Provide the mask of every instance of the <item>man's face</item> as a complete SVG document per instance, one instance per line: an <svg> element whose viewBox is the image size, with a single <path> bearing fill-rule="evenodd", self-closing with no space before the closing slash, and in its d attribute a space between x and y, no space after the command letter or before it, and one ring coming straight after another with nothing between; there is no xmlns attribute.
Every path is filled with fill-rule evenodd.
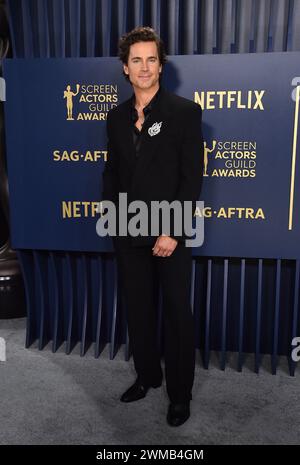
<svg viewBox="0 0 300 465"><path fill-rule="evenodd" d="M130 81L135 88L142 90L148 90L155 87L159 80L159 74L162 69L162 64L160 66L156 42L139 42L131 45L127 65L123 64L124 71L129 77Z"/></svg>

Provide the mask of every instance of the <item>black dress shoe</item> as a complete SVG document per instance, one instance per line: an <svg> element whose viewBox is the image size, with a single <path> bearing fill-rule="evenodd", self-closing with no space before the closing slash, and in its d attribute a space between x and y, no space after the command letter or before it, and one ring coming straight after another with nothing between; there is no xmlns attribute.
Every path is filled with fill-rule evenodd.
<svg viewBox="0 0 300 465"><path fill-rule="evenodd" d="M127 390L124 392L120 399L123 402L131 402L136 401L145 397L150 387L154 387L155 388L160 387L162 383L157 384L153 385L146 385L137 379L133 385Z"/></svg>
<svg viewBox="0 0 300 465"><path fill-rule="evenodd" d="M190 414L190 403L188 402L186 403L172 403L169 405L167 417L167 421L170 426L179 426L181 425L189 418Z"/></svg>

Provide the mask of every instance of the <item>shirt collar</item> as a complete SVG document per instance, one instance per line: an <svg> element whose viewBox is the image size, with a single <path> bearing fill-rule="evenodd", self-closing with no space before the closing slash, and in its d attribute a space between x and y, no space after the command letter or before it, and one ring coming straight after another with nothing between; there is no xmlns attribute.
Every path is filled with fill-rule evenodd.
<svg viewBox="0 0 300 465"><path fill-rule="evenodd" d="M143 109L144 115L148 114L152 109L154 105L158 99L161 92L161 85L158 90L150 101ZM136 99L135 98L135 94L133 94L131 100L131 105L132 109L136 111L135 106Z"/></svg>

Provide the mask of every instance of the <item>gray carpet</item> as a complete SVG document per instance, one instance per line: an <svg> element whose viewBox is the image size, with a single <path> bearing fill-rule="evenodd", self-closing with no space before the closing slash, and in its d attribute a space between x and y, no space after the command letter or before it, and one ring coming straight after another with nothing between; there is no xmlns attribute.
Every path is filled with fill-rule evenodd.
<svg viewBox="0 0 300 465"><path fill-rule="evenodd" d="M26 319L0 320L0 336L6 340L6 361L0 362L0 444L37 444L162 445L251 444L300 444L300 415L299 372L294 378L288 375L286 360L281 358L277 376L270 375L270 357L264 357L263 366L259 375L253 373L253 357L248 355L243 373L236 372L236 355L231 353L226 371L219 370L218 357L215 353L209 370L203 370L198 356L191 408L191 418L183 425L174 429L166 423L168 400L164 383L160 389L150 389L146 398L131 404L120 403L119 396L136 380L132 359L128 362L124 361L124 347L119 351L114 360L109 360L108 346L97 360L93 357L93 347L84 358L79 356L79 346L68 357L64 352L64 346L54 355L48 346L40 352L35 345L29 349L24 348Z"/></svg>

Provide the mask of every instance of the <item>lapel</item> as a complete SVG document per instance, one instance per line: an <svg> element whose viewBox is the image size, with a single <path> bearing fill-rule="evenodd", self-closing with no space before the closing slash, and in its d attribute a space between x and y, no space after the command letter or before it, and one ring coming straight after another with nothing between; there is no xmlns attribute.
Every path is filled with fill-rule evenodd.
<svg viewBox="0 0 300 465"><path fill-rule="evenodd" d="M131 110L131 99L129 99L124 106L123 112L120 116L120 140L122 140L122 145L125 150L124 153L130 165L133 167L135 162L135 152L134 148L132 131Z"/></svg>

